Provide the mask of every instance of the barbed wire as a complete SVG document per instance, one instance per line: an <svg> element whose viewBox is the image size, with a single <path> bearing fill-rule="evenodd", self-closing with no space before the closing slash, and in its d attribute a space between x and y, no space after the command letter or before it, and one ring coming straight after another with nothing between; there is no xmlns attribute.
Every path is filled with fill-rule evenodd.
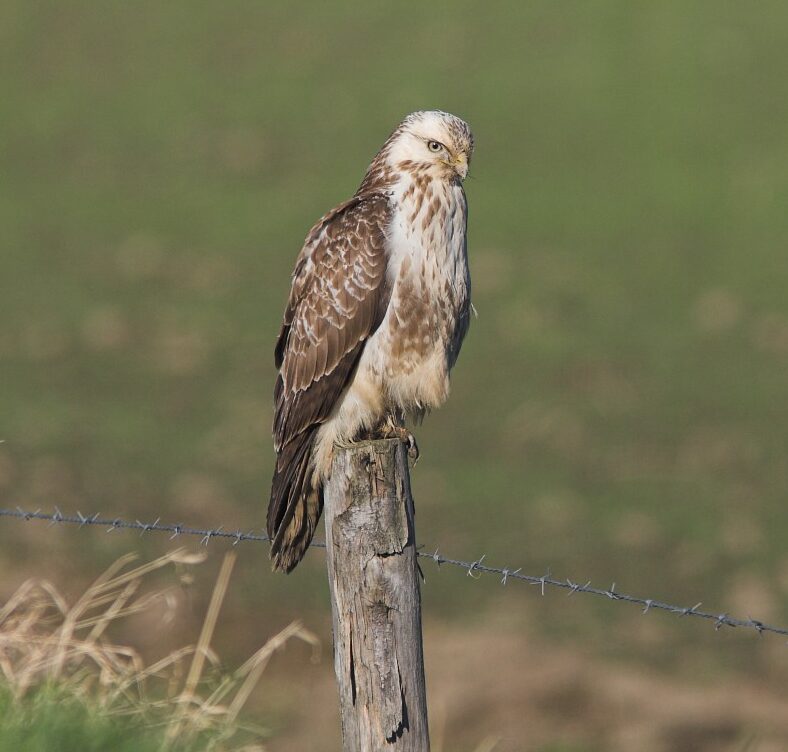
<svg viewBox="0 0 788 752"><path fill-rule="evenodd" d="M569 595L582 593L630 603L641 606L643 615L653 610L660 610L682 617L695 617L713 622L716 631L724 626L751 629L762 635L766 632L788 636L788 627L774 626L753 618L741 619L725 613L718 614L700 610L701 602L689 607L678 606L654 599L629 595L617 591L615 582L607 589L592 587L590 580L583 584L567 579L556 579L548 572L541 576L523 574L520 568L498 567L485 564L486 554L473 561L458 560L441 555L437 549L432 553L427 553L422 547L417 552L418 558L433 561L438 567L446 565L465 570L467 575L475 579L483 575L496 575L504 586L511 580L518 580L539 587L542 597L548 587L567 590ZM234 545L244 542L269 542L269 536L260 533L226 530L223 525L215 528L201 528L178 523L162 523L159 517L151 523L106 517L100 513L85 515L78 511L72 515L62 513L57 506L51 514L38 509L30 511L17 507L13 509L0 509L0 518L14 518L27 521L33 520L48 521L50 525L60 524L75 525L79 527L94 526L105 527L108 534L119 530L137 530L142 535L149 533L170 533L170 540L183 536L199 537L201 544L206 546L213 538L231 540ZM320 541L313 541L310 547L325 548L326 544Z"/></svg>
<svg viewBox="0 0 788 752"><path fill-rule="evenodd" d="M32 512L17 507L13 509L0 509L0 517L48 521L52 525L57 524L76 525L80 527L91 526L105 527L107 533L119 530L139 530L141 534L153 532L171 533L170 540L183 536L200 537L203 545L207 545L212 538L233 539L233 546L245 541L262 542L270 541L269 536L252 532L230 531L221 526L210 529L205 529L177 523L162 523L160 517L150 524L138 520L130 521L117 517L113 518L103 517L101 513L90 515L84 515L79 511L72 515L63 514L57 506L52 514L38 510ZM325 543L313 541L312 546L325 549Z"/></svg>

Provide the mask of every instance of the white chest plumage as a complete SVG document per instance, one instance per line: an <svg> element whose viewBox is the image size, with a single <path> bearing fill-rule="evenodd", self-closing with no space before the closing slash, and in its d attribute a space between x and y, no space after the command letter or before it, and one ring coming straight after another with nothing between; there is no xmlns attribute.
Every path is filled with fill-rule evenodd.
<svg viewBox="0 0 788 752"><path fill-rule="evenodd" d="M470 282L467 259L466 236L467 205L462 187L449 181L427 180L405 175L393 188L391 199L394 210L387 233L387 284L391 292L384 319L366 343L353 379L332 417L320 430L315 459L318 472L328 473L333 443L352 439L362 427L373 428L386 414L403 412L419 415L444 403L449 395L449 372L455 361L468 324L470 304Z"/></svg>
<svg viewBox="0 0 788 752"><path fill-rule="evenodd" d="M391 297L383 323L370 341L370 365L376 370L382 380L386 395L394 406L406 411L421 411L439 406L448 398L450 368L456 357L458 324L469 306L469 280L466 249L466 202L461 186L444 181L419 181L417 177L406 176L396 186L392 200L397 208L393 216L388 237L389 266L387 271Z"/></svg>

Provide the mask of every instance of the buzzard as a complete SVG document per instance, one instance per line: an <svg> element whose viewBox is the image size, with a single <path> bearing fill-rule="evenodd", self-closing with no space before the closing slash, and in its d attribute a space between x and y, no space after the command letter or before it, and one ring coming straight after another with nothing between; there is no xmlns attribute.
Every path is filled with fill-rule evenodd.
<svg viewBox="0 0 788 752"><path fill-rule="evenodd" d="M323 484L330 472L334 445L369 436L399 436L416 446L403 424L406 415L420 419L427 411L444 403L449 393L449 375L468 329L471 306L466 238L467 204L463 187L475 141L469 127L462 119L441 111L422 111L409 114L393 131L371 163L355 196L325 214L311 229L296 262L290 294L275 350L275 364L279 372L274 391L275 413L272 433L277 454L267 518L273 568L290 572L308 549L323 507Z"/></svg>

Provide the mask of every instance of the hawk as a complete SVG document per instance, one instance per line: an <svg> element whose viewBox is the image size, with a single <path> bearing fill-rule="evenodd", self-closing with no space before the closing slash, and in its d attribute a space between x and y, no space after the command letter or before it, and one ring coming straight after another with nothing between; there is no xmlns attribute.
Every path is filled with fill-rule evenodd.
<svg viewBox="0 0 788 752"><path fill-rule="evenodd" d="M296 262L290 294L275 350L276 377L273 434L277 456L267 517L273 567L289 573L302 558L311 541L323 507L323 485L330 472L334 444L354 441L363 436L398 436L415 444L403 426L405 415L420 419L426 412L444 403L449 393L449 377L468 329L471 308L466 236L467 204L463 186L475 142L469 126L456 116L440 111L422 111L409 114L394 130L370 164L356 195L325 214L311 229Z"/></svg>

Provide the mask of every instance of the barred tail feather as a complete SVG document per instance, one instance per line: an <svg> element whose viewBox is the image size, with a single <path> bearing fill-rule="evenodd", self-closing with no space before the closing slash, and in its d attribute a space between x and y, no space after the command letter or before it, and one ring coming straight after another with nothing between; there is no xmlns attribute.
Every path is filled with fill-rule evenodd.
<svg viewBox="0 0 788 752"><path fill-rule="evenodd" d="M322 511L323 503L323 492L322 485L313 486L311 461L317 430L316 426L300 434L282 448L277 458L267 516L267 531L272 541L271 556L273 569L290 573L303 557L310 544Z"/></svg>

